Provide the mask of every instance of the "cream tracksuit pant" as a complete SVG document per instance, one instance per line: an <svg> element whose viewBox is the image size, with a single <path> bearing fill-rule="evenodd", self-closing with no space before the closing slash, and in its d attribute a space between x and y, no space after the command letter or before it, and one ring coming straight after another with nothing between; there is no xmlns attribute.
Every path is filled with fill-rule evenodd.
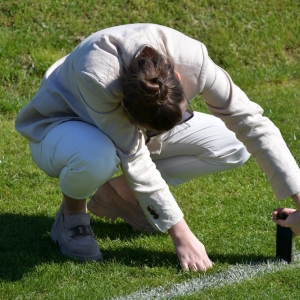
<svg viewBox="0 0 300 300"><path fill-rule="evenodd" d="M97 188L108 180L119 170L118 166L120 161L116 153L116 148L110 139L97 128L87 123L76 121L69 121L59 125L52 129L40 143L30 143L33 160L48 176L59 178L60 190L68 196L77 199L88 198ZM173 186L180 184L199 177L236 168L246 162L250 155L241 142L237 140L234 133L228 130L221 120L211 115L195 112L194 118L185 123L175 127L171 130L161 135L162 147L160 154L151 154L152 159L166 182Z"/></svg>

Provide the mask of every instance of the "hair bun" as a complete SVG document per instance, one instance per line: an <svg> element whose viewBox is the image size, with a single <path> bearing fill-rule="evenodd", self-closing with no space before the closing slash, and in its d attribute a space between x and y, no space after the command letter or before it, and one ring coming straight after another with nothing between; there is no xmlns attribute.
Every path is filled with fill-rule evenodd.
<svg viewBox="0 0 300 300"><path fill-rule="evenodd" d="M157 93L157 103L160 104L161 104L161 100L165 99L167 97L168 93L168 88L166 84L164 84L163 80L160 78L158 77L154 77L149 80L151 87L157 89L156 91Z"/></svg>
<svg viewBox="0 0 300 300"><path fill-rule="evenodd" d="M158 77L154 77L149 80L149 81L153 83L155 83L159 85L163 84L162 83L161 81Z"/></svg>
<svg viewBox="0 0 300 300"><path fill-rule="evenodd" d="M123 84L123 105L130 117L138 124L145 124L157 130L168 130L174 127L181 120L182 112L180 105L184 98L184 93L182 87L175 76L172 61L152 48L146 46L143 51L134 57L127 68L125 68L122 78Z"/></svg>

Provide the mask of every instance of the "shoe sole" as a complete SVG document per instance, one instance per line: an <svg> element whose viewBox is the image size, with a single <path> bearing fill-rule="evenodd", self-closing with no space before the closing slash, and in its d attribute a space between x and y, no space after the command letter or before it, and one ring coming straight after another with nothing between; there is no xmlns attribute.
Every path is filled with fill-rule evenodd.
<svg viewBox="0 0 300 300"><path fill-rule="evenodd" d="M59 245L60 251L63 255L68 257L72 259L77 259L83 262L90 261L101 261L103 257L102 256L101 252L100 251L100 255L89 257L77 255L72 254L65 250L62 246L59 235L56 230L53 223L50 235L50 237L54 243L56 243Z"/></svg>
<svg viewBox="0 0 300 300"><path fill-rule="evenodd" d="M149 226L148 228L140 225L134 222L119 210L116 209L110 206L109 207L102 204L96 201L93 195L87 205L88 210L95 215L106 220L110 222L115 222L115 220L119 217L128 223L132 226L133 231L139 231L145 233L158 233L158 231L154 229L155 228Z"/></svg>

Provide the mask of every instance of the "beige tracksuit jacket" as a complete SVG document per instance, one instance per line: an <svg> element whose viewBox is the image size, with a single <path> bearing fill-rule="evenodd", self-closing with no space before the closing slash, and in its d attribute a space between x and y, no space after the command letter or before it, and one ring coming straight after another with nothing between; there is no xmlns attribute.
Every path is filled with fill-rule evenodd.
<svg viewBox="0 0 300 300"><path fill-rule="evenodd" d="M147 45L172 58L176 70L180 75L183 88L188 100L192 100L198 93L203 98L212 114L222 119L228 128L234 132L239 140L243 143L265 173L278 199L282 199L300 191L300 175L299 168L287 147L277 127L267 118L263 116L263 109L257 104L249 100L245 93L235 84L227 73L212 62L203 43L190 38L174 29L152 24L133 24L113 27L95 33L86 39L68 55L58 61L46 72L40 88L29 104L22 109L16 120L16 129L31 142L39 142L49 131L60 123L70 120L80 120L95 125L105 133L114 143L121 161L121 166L131 188L152 225L159 230L164 232L181 220L183 215L168 187L150 158L149 149L153 153L159 153L161 145L158 138L147 148L142 132L129 121L120 103L123 96L120 76L133 57ZM159 218L155 219L146 208L151 206Z"/></svg>

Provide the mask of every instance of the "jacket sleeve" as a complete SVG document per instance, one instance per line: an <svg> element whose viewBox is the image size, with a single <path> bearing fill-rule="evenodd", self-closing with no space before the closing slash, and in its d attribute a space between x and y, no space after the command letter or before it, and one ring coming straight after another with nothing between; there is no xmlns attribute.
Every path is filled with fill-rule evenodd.
<svg viewBox="0 0 300 300"><path fill-rule="evenodd" d="M211 59L207 58L205 69L206 79L205 85L200 95L205 101L210 111L225 122L226 126L236 134L237 138L241 141L256 160L258 164L263 170L276 195L279 200L292 195L300 191L300 174L298 166L286 145L279 130L267 117L263 116L263 109L257 104L249 100L245 93L236 85L233 82L229 75L222 69L213 63Z"/></svg>
<svg viewBox="0 0 300 300"><path fill-rule="evenodd" d="M130 187L138 200L145 214L152 226L160 231L164 232L176 224L183 218L183 214L176 201L171 193L167 184L161 176L155 165L152 161L148 148L146 147L143 135L139 129L131 123L120 103L116 103L115 98L105 86L94 75L83 72L78 72L76 76L77 87L91 117L95 123L114 143L117 149L117 153L121 160L122 169Z"/></svg>

